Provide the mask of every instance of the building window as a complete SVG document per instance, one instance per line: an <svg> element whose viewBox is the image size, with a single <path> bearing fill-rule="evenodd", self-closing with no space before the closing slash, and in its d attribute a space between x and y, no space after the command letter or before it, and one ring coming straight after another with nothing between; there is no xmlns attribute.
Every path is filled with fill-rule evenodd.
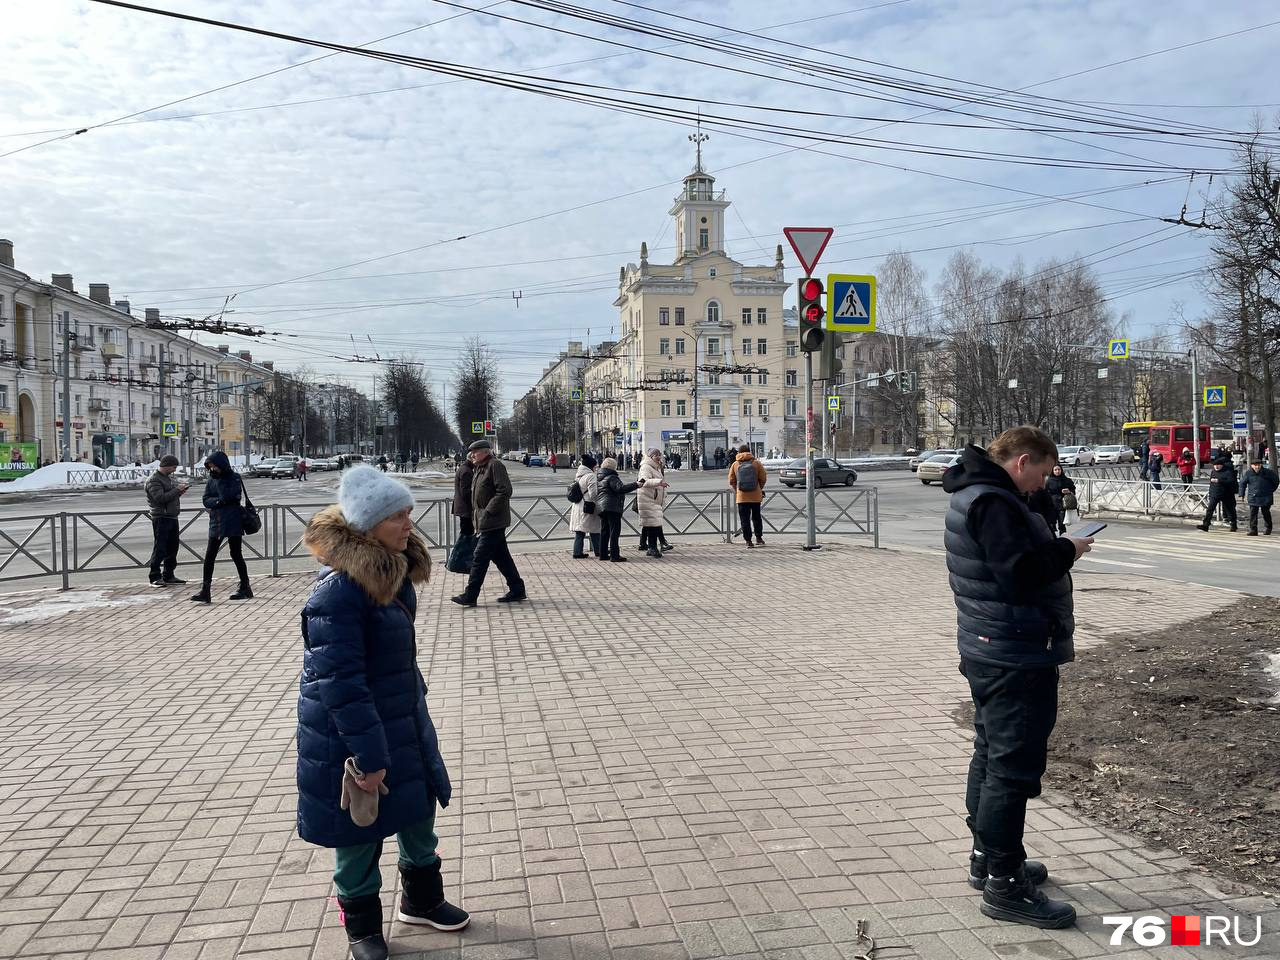
<svg viewBox="0 0 1280 960"><path fill-rule="evenodd" d="M669 338L661 338L659 341L659 354L663 356L670 355L671 350L670 349L671 342Z"/></svg>
<svg viewBox="0 0 1280 960"><path fill-rule="evenodd" d="M757 355L763 356L767 354L767 338L757 338Z"/></svg>
<svg viewBox="0 0 1280 960"><path fill-rule="evenodd" d="M721 356L721 340L717 337L710 337L707 341L707 352L708 356Z"/></svg>
<svg viewBox="0 0 1280 960"><path fill-rule="evenodd" d="M751 417L752 411L751 400L742 400L742 415L745 419Z"/></svg>
<svg viewBox="0 0 1280 960"><path fill-rule="evenodd" d="M664 307L659 309L659 325L669 325L670 317L670 313L669 308Z"/></svg>
<svg viewBox="0 0 1280 960"><path fill-rule="evenodd" d="M675 325L685 325L685 310L682 308L675 308Z"/></svg>
<svg viewBox="0 0 1280 960"><path fill-rule="evenodd" d="M676 413L678 417L683 417L687 416L687 401L683 400L676 400Z"/></svg>
<svg viewBox="0 0 1280 960"><path fill-rule="evenodd" d="M767 317L767 309L762 307L757 309L757 323L765 326Z"/></svg>
<svg viewBox="0 0 1280 960"><path fill-rule="evenodd" d="M766 417L769 415L769 403L767 399L757 399L757 411L759 416Z"/></svg>
<svg viewBox="0 0 1280 960"><path fill-rule="evenodd" d="M752 356L752 342L750 338L742 338L742 346L741 355L744 356Z"/></svg>
<svg viewBox="0 0 1280 960"><path fill-rule="evenodd" d="M714 417L722 417L721 400L717 399L713 399L709 401L709 416Z"/></svg>
<svg viewBox="0 0 1280 960"><path fill-rule="evenodd" d="M709 267L708 274L709 278L716 278L717 274L717 267Z"/></svg>
<svg viewBox="0 0 1280 960"><path fill-rule="evenodd" d="M708 303L706 310L706 319L708 323L720 324L721 316L721 309L718 301L712 301Z"/></svg>
<svg viewBox="0 0 1280 960"><path fill-rule="evenodd" d="M721 374L717 372L708 373L708 383L711 385L721 385Z"/></svg>
<svg viewBox="0 0 1280 960"><path fill-rule="evenodd" d="M743 325L750 325L752 322L752 313L751 308L742 308L742 319L741 321Z"/></svg>
<svg viewBox="0 0 1280 960"><path fill-rule="evenodd" d="M117 412L118 416L117 417L118 421L123 422L124 420L124 400L118 400Z"/></svg>
<svg viewBox="0 0 1280 960"><path fill-rule="evenodd" d="M768 383L768 373L764 371L762 371L758 374L759 379L758 381L761 386L766 386Z"/></svg>
<svg viewBox="0 0 1280 960"><path fill-rule="evenodd" d="M9 400L8 385L0 385L0 409L7 410L9 409Z"/></svg>
<svg viewBox="0 0 1280 960"><path fill-rule="evenodd" d="M798 387L798 372L794 370L787 370L784 374L784 385L788 387Z"/></svg>
<svg viewBox="0 0 1280 960"><path fill-rule="evenodd" d="M798 399L794 397L787 397L785 400L785 415L789 417L794 417L799 415L798 410Z"/></svg>
<svg viewBox="0 0 1280 960"><path fill-rule="evenodd" d="M685 348L686 342L685 338L681 337L676 339L675 344L675 351L677 355L681 355L685 354Z"/></svg>
<svg viewBox="0 0 1280 960"><path fill-rule="evenodd" d="M130 422L138 420L137 413L137 404L132 402L130 404Z"/></svg>
<svg viewBox="0 0 1280 960"><path fill-rule="evenodd" d="M660 415L664 417L669 417L671 414L671 400L662 400L660 403Z"/></svg>
<svg viewBox="0 0 1280 960"><path fill-rule="evenodd" d="M748 386L753 385L754 381L754 377L752 373L747 373L743 375L743 385Z"/></svg>
<svg viewBox="0 0 1280 960"><path fill-rule="evenodd" d="M709 249L709 230L706 228L700 228L698 236L698 250L705 251Z"/></svg>
<svg viewBox="0 0 1280 960"><path fill-rule="evenodd" d="M78 395L74 395L75 405L74 412L76 416L82 415L82 395L76 394Z"/></svg>
<svg viewBox="0 0 1280 960"><path fill-rule="evenodd" d="M786 353L787 357L794 358L798 356L798 344L788 342L786 349Z"/></svg>

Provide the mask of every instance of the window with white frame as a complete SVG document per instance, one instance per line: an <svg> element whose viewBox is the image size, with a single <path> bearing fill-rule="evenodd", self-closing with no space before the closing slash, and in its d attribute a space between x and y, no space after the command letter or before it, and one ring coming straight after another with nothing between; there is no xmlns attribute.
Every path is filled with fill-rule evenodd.
<svg viewBox="0 0 1280 960"><path fill-rule="evenodd" d="M704 251L709 250L709 229L705 228L700 228L698 238L698 249Z"/></svg>
<svg viewBox="0 0 1280 960"><path fill-rule="evenodd" d="M798 387L798 372L794 370L787 370L784 374L784 385L788 387Z"/></svg>
<svg viewBox="0 0 1280 960"><path fill-rule="evenodd" d="M784 403L785 415L789 417L794 417L799 415L798 408L798 398L792 397L786 397Z"/></svg>
<svg viewBox="0 0 1280 960"><path fill-rule="evenodd" d="M707 341L707 352L708 356L721 356L721 340L717 337L709 337Z"/></svg>
<svg viewBox="0 0 1280 960"><path fill-rule="evenodd" d="M741 350L741 356L752 356L752 342L750 338L743 338L741 342L742 345Z"/></svg>
<svg viewBox="0 0 1280 960"><path fill-rule="evenodd" d="M685 350L686 342L685 338L682 337L675 340L675 352L677 355L681 355L685 354Z"/></svg>
<svg viewBox="0 0 1280 960"><path fill-rule="evenodd" d="M717 267L710 267L708 271L708 278L716 278L717 274Z"/></svg>
<svg viewBox="0 0 1280 960"><path fill-rule="evenodd" d="M130 412L130 420L135 422L138 418L137 411L137 405L135 402L131 402L129 406Z"/></svg>
<svg viewBox="0 0 1280 960"><path fill-rule="evenodd" d="M0 409L9 410L9 389L7 385L0 385Z"/></svg>
<svg viewBox="0 0 1280 960"><path fill-rule="evenodd" d="M786 353L787 357L794 358L798 356L798 344L788 342L786 349Z"/></svg>
<svg viewBox="0 0 1280 960"><path fill-rule="evenodd" d="M679 417L683 417L687 416L687 401L683 400L676 400L676 415Z"/></svg>
<svg viewBox="0 0 1280 960"><path fill-rule="evenodd" d="M757 355L763 356L767 354L767 338L757 338Z"/></svg>
<svg viewBox="0 0 1280 960"><path fill-rule="evenodd" d="M742 400L742 414L743 418L752 416L752 407L750 399Z"/></svg>
<svg viewBox="0 0 1280 960"><path fill-rule="evenodd" d="M660 403L660 415L664 417L669 417L671 414L671 400L662 400Z"/></svg>
<svg viewBox="0 0 1280 960"><path fill-rule="evenodd" d="M76 394L74 397L75 403L74 412L76 416L82 415L82 395Z"/></svg>
<svg viewBox="0 0 1280 960"><path fill-rule="evenodd" d="M767 309L763 307L757 308L757 323L765 326L767 318Z"/></svg>
<svg viewBox="0 0 1280 960"><path fill-rule="evenodd" d="M124 421L124 400L117 400L117 419L119 423Z"/></svg>
<svg viewBox="0 0 1280 960"><path fill-rule="evenodd" d="M743 385L745 386L754 384L754 375L750 373L743 374Z"/></svg>
<svg viewBox="0 0 1280 960"><path fill-rule="evenodd" d="M709 401L709 416L714 417L718 417L722 416L721 399L713 399Z"/></svg>
<svg viewBox="0 0 1280 960"><path fill-rule="evenodd" d="M742 319L741 321L743 325L750 325L752 322L752 313L751 308L742 308Z"/></svg>
<svg viewBox="0 0 1280 960"><path fill-rule="evenodd" d="M671 342L670 338L661 338L659 341L659 354L663 356L670 355L671 349Z"/></svg>
<svg viewBox="0 0 1280 960"><path fill-rule="evenodd" d="M708 373L708 383L711 385L721 385L721 374L717 372Z"/></svg>
<svg viewBox="0 0 1280 960"><path fill-rule="evenodd" d="M708 303L706 309L706 319L708 323L719 323L721 319L721 308L719 303L713 300Z"/></svg>
<svg viewBox="0 0 1280 960"><path fill-rule="evenodd" d="M763 398L757 399L757 411L759 416L764 417L769 416L769 401Z"/></svg>
<svg viewBox="0 0 1280 960"><path fill-rule="evenodd" d="M670 312L669 308L663 307L659 309L659 325L669 325L670 319Z"/></svg>
<svg viewBox="0 0 1280 960"><path fill-rule="evenodd" d="M758 381L761 386L768 386L768 373L762 370L758 375Z"/></svg>

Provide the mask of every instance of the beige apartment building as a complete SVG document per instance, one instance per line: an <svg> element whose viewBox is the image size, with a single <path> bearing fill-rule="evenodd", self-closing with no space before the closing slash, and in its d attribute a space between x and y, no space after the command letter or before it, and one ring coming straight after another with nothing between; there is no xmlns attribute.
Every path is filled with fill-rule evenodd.
<svg viewBox="0 0 1280 960"><path fill-rule="evenodd" d="M650 263L646 244L641 246L640 261L621 268L617 300L620 335L609 356L596 358L583 376L593 411L592 443L630 455L656 447L683 454L687 462L696 434L704 462L710 463L715 449L748 443L760 454L784 446L784 404L788 346L783 321L784 295L789 286L783 279L782 251L778 246L772 265L746 265L731 257L726 249L725 220L731 202L723 190L716 191L714 177L703 169L700 156L671 207L677 255L671 264Z"/></svg>

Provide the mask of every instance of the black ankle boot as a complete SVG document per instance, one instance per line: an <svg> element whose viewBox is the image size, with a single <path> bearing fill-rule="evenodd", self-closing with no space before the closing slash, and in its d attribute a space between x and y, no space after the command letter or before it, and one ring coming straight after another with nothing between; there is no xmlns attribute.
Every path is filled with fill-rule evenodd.
<svg viewBox="0 0 1280 960"><path fill-rule="evenodd" d="M230 596L229 599L235 601L251 599L254 596L248 581L241 581L238 591Z"/></svg>
<svg viewBox="0 0 1280 960"><path fill-rule="evenodd" d="M1025 871L1020 869L1012 876L988 878L983 890L983 901L980 907L982 914L995 919L1024 924L1045 929L1062 929L1074 925L1077 916L1074 908L1066 902L1051 900L1028 879Z"/></svg>
<svg viewBox="0 0 1280 960"><path fill-rule="evenodd" d="M470 918L466 911L449 903L444 896L441 863L438 858L436 863L427 867L416 867L401 862L399 866L403 888L397 917L404 923L430 926L441 931L460 931L469 924Z"/></svg>
<svg viewBox="0 0 1280 960"><path fill-rule="evenodd" d="M355 898L338 898L342 914L342 920L347 936L352 960L387 960L388 948L382 932L382 908L379 895L372 895Z"/></svg>
<svg viewBox="0 0 1280 960"><path fill-rule="evenodd" d="M971 887L978 890L984 889L988 878L988 867L986 854L975 850L970 857L968 882ZM1048 881L1048 871L1044 864L1031 860L1026 860L1023 866L1027 879L1036 886L1042 885Z"/></svg>
<svg viewBox="0 0 1280 960"><path fill-rule="evenodd" d="M188 599L194 602L207 604L211 602L211 584L206 582L202 586L199 592Z"/></svg>

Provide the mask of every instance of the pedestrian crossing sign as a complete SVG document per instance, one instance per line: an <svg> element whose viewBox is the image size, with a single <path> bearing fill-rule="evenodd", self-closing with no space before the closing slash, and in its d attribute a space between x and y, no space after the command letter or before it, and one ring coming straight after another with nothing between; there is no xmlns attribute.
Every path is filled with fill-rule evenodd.
<svg viewBox="0 0 1280 960"><path fill-rule="evenodd" d="M581 388L572 388L570 392L570 400L573 402L581 402L583 398L583 392Z"/></svg>
<svg viewBox="0 0 1280 960"><path fill-rule="evenodd" d="M1108 355L1108 359L1113 360L1127 360L1130 356L1130 341L1127 339L1113 339L1109 341Z"/></svg>
<svg viewBox="0 0 1280 960"><path fill-rule="evenodd" d="M858 333L876 331L876 277L868 275L843 275L829 274L827 278L827 308L825 326L826 330Z"/></svg>
<svg viewBox="0 0 1280 960"><path fill-rule="evenodd" d="M485 425L483 421L472 421L471 426L471 432L474 434L483 434Z"/></svg>
<svg viewBox="0 0 1280 960"><path fill-rule="evenodd" d="M840 411L840 397L837 395L827 396L827 408L831 411Z"/></svg>
<svg viewBox="0 0 1280 960"><path fill-rule="evenodd" d="M630 419L628 422L628 430L631 432L637 432L640 428L640 423L638 419Z"/></svg>
<svg viewBox="0 0 1280 960"><path fill-rule="evenodd" d="M1206 386L1204 389L1204 407L1226 407L1225 385L1218 386Z"/></svg>
<svg viewBox="0 0 1280 960"><path fill-rule="evenodd" d="M162 425L162 437L177 437L179 434L179 423L176 421L164 421Z"/></svg>

